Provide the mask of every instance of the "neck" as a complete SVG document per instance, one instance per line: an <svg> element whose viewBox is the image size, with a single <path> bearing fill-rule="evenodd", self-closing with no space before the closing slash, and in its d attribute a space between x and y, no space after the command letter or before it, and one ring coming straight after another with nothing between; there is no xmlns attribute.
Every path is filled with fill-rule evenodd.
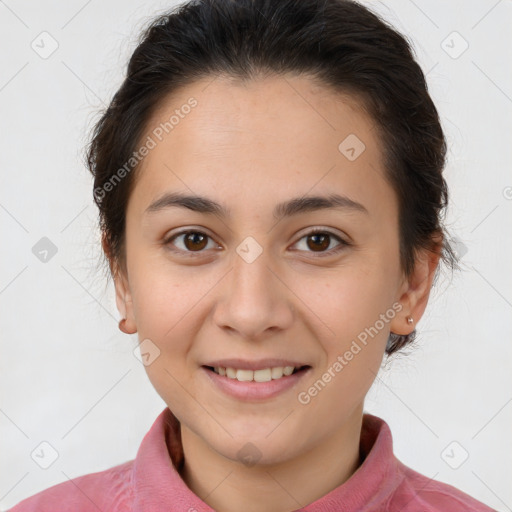
<svg viewBox="0 0 512 512"><path fill-rule="evenodd" d="M359 448L363 412L361 406L349 417L344 425L330 437L322 440L311 450L297 454L294 458L277 464L246 466L239 462L224 457L214 450L201 438L181 423L181 435L184 453L184 463L181 473L182 478L190 489L207 504L219 512L237 512L241 510L249 512L292 512L313 502L347 481L360 465Z"/></svg>

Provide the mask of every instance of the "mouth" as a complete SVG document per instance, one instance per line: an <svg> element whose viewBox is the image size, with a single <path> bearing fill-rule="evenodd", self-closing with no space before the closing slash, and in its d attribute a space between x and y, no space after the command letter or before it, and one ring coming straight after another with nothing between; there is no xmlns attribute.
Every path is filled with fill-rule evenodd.
<svg viewBox="0 0 512 512"><path fill-rule="evenodd" d="M243 402L263 402L293 391L312 371L312 366L298 364L282 366L276 366L276 364L282 364L284 360L269 360L257 362L252 362L236 360L223 360L223 364L231 364L238 361L238 366L221 366L216 361L214 366L208 365L201 365L201 373L206 379L209 390L211 386L217 392ZM247 368L251 365L254 369Z"/></svg>

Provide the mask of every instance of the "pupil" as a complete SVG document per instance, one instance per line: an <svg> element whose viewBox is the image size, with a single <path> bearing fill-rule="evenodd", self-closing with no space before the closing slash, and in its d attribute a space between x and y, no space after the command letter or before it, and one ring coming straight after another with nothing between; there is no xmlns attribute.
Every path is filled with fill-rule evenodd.
<svg viewBox="0 0 512 512"><path fill-rule="evenodd" d="M186 239L187 248L192 249L201 249L205 246L204 242L207 238L200 233L196 233L192 232L192 233L187 234ZM196 244L198 241L199 238L199 242L200 246L198 248L197 244L195 247L189 247L189 242L192 242L192 244ZM201 242L203 242L202 244L201 246Z"/></svg>
<svg viewBox="0 0 512 512"><path fill-rule="evenodd" d="M322 249L326 249L329 245L329 235L323 234L315 234L310 236L310 239L314 239L315 241L313 245L314 246L310 246L311 249L318 249L318 248ZM318 243L318 239L320 239L321 245L314 245Z"/></svg>

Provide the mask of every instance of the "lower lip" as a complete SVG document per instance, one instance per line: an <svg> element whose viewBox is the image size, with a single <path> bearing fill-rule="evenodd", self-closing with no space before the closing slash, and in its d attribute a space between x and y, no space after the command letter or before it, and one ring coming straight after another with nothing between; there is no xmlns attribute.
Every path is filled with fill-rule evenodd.
<svg viewBox="0 0 512 512"><path fill-rule="evenodd" d="M299 382L312 368L308 367L290 375L286 376L266 382L244 381L240 381L222 376L203 366L201 369L216 387L228 395L241 400L250 401L265 400L276 396L296 386Z"/></svg>

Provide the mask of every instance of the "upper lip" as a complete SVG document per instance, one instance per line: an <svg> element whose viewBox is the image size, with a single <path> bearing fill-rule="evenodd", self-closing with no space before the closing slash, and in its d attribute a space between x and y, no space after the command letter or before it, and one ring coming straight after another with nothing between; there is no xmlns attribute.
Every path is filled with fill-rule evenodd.
<svg viewBox="0 0 512 512"><path fill-rule="evenodd" d="M279 367L292 366L296 368L299 368L303 366L309 366L303 363L291 360L276 358L270 358L255 360L246 360L238 358L231 358L227 359L221 359L208 362L202 366L232 368L237 369L252 370L254 371L268 368Z"/></svg>

